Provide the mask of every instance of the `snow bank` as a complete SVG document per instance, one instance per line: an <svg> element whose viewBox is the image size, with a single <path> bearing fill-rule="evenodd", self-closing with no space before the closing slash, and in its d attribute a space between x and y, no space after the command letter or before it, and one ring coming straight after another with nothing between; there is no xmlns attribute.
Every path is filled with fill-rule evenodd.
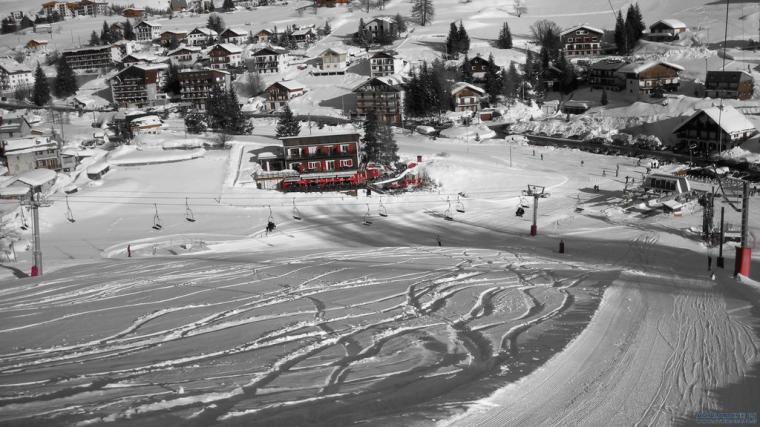
<svg viewBox="0 0 760 427"><path fill-rule="evenodd" d="M109 157L109 163L113 165L138 165L177 162L203 157L206 152L203 148L190 151L175 151L153 150L139 150L135 147L131 146L124 146L111 153Z"/></svg>
<svg viewBox="0 0 760 427"><path fill-rule="evenodd" d="M495 137L496 133L485 125L483 123L464 127L452 127L441 131L440 135L446 138L457 139L469 142L476 142Z"/></svg>

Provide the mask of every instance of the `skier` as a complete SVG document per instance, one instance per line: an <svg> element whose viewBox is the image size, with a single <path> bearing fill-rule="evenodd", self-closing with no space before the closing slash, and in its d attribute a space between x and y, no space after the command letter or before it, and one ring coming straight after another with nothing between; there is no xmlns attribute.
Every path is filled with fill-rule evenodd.
<svg viewBox="0 0 760 427"><path fill-rule="evenodd" d="M128 257L131 257L131 244L128 244L127 251Z"/></svg>
<svg viewBox="0 0 760 427"><path fill-rule="evenodd" d="M542 154L540 156L542 161L543 159L544 161L544 155Z"/></svg>
<svg viewBox="0 0 760 427"><path fill-rule="evenodd" d="M266 227L266 230L267 234L273 232L276 227L275 223L272 221L268 221L268 223Z"/></svg>
<svg viewBox="0 0 760 427"><path fill-rule="evenodd" d="M602 174L603 177L607 176L606 175L606 171L607 170L603 169Z"/></svg>
<svg viewBox="0 0 760 427"><path fill-rule="evenodd" d="M440 235L436 235L436 237L437 243L439 247L442 246L442 241L441 243Z"/></svg>
<svg viewBox="0 0 760 427"><path fill-rule="evenodd" d="M582 159L580 162L581 167L585 166L584 165L584 161Z"/></svg>

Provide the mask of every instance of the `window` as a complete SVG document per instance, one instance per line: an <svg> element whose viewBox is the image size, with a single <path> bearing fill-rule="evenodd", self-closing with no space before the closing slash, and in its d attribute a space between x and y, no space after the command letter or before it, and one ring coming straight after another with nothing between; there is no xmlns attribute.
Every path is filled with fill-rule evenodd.
<svg viewBox="0 0 760 427"><path fill-rule="evenodd" d="M307 151L310 156L313 155L315 155L317 152L317 147L311 146L309 147L307 147Z"/></svg>
<svg viewBox="0 0 760 427"><path fill-rule="evenodd" d="M289 152L289 156L292 157L298 157L299 155L299 150L296 148L292 148L288 150Z"/></svg>
<svg viewBox="0 0 760 427"><path fill-rule="evenodd" d="M314 170L318 169L319 162L308 162L308 169L310 170Z"/></svg>
<svg viewBox="0 0 760 427"><path fill-rule="evenodd" d="M347 144L344 144L340 145L340 152L343 153L348 153L349 151L349 145Z"/></svg>
<svg viewBox="0 0 760 427"><path fill-rule="evenodd" d="M352 167L353 165L353 163L352 159L343 159L345 160L340 160L340 166L343 167Z"/></svg>

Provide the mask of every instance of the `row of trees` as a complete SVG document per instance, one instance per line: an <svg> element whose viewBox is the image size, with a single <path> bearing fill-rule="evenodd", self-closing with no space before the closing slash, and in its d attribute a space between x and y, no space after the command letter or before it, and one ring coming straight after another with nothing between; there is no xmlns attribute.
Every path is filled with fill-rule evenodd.
<svg viewBox="0 0 760 427"><path fill-rule="evenodd" d="M129 20L125 20L122 26L122 31L116 31L112 30L110 25L105 21L104 22L99 36L95 30L91 34L89 44L91 46L104 45L108 45L123 39L130 40L136 40L136 35L134 31L134 28Z"/></svg>
<svg viewBox="0 0 760 427"><path fill-rule="evenodd" d="M448 55L457 56L460 54L467 54L470 47L470 39L461 21L457 29L456 23L452 22L450 25L450 30L446 42L446 51Z"/></svg>
<svg viewBox="0 0 760 427"><path fill-rule="evenodd" d="M631 52L637 41L641 39L646 28L637 2L628 8L625 19L623 19L622 11L618 11L615 27L614 38L615 44L619 53L627 55Z"/></svg>
<svg viewBox="0 0 760 427"><path fill-rule="evenodd" d="M206 103L206 114L196 112L186 114L184 120L187 131L191 133L200 133L205 131L209 128L213 129L220 133L224 141L229 134L250 134L253 128L249 121L243 116L237 96L234 90L226 90L216 85L212 89Z"/></svg>
<svg viewBox="0 0 760 427"><path fill-rule="evenodd" d="M75 94L78 89L78 85L76 81L76 76L64 57L59 57L56 67L57 75L54 80L53 89L53 94L58 97L67 97ZM32 102L38 106L42 106L48 103L51 99L51 92L47 78L39 63L35 71L35 80L32 92Z"/></svg>
<svg viewBox="0 0 760 427"><path fill-rule="evenodd" d="M58 11L55 11L45 17L37 16L32 20L29 16L25 15L20 19L16 19L11 16L7 16L0 21L0 34L12 33L23 29L30 28L38 24L44 24L58 22L63 19Z"/></svg>

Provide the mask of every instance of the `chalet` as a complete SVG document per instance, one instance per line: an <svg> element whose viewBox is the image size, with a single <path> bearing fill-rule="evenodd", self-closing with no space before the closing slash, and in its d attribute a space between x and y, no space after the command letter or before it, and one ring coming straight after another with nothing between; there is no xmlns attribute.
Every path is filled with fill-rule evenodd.
<svg viewBox="0 0 760 427"><path fill-rule="evenodd" d="M26 49L30 51L34 51L47 52L48 41L43 39L33 39L29 40L25 46Z"/></svg>
<svg viewBox="0 0 760 427"><path fill-rule="evenodd" d="M173 64L185 67L192 66L200 60L202 56L202 48L198 46L183 46L167 53L167 56Z"/></svg>
<svg viewBox="0 0 760 427"><path fill-rule="evenodd" d="M560 39L566 56L570 57L577 56L582 56L599 55L601 52L601 47L602 39L605 31L583 24L568 29L560 33Z"/></svg>
<svg viewBox="0 0 760 427"><path fill-rule="evenodd" d="M686 144L691 147L696 145L696 149L706 154L719 150L731 149L745 141L757 133L755 126L741 113L731 106L711 107L706 109L698 110L673 130L680 143Z"/></svg>
<svg viewBox="0 0 760 427"><path fill-rule="evenodd" d="M347 53L345 50L337 48L328 48L319 55L321 60L320 69L318 72L314 72L313 74L345 74L347 67Z"/></svg>
<svg viewBox="0 0 760 427"><path fill-rule="evenodd" d="M480 98L485 95L485 91L479 87L465 82L456 82L451 91L454 102L454 111L458 112L469 111L474 111L476 112L480 110Z"/></svg>
<svg viewBox="0 0 760 427"><path fill-rule="evenodd" d="M272 38L274 34L273 32L267 29L262 29L254 35L258 43L269 43Z"/></svg>
<svg viewBox="0 0 760 427"><path fill-rule="evenodd" d="M297 96L303 95L305 92L305 88L303 84L293 80L286 81L277 81L265 89L268 111L277 111L288 105L289 100Z"/></svg>
<svg viewBox="0 0 760 427"><path fill-rule="evenodd" d="M678 65L666 62L658 61L643 63L633 63L624 65L617 70L618 75L624 82L624 89L628 95L638 98L645 96L660 95L664 92L671 92L677 90L679 86L679 80L680 72L685 69Z"/></svg>
<svg viewBox="0 0 760 427"><path fill-rule="evenodd" d="M11 139L4 141L3 148L7 161L8 173L12 175L17 175L34 169L43 168L55 170L60 170L59 151L58 143L48 137L40 136L35 137L30 137Z"/></svg>
<svg viewBox="0 0 760 427"><path fill-rule="evenodd" d="M544 84L544 89L547 91L558 91L563 72L558 68L552 64L550 64L542 70L541 75L541 80Z"/></svg>
<svg viewBox="0 0 760 427"><path fill-rule="evenodd" d="M285 164L288 169L295 170L300 173L300 180L313 181L321 180L350 181L359 170L359 156L360 150L359 133L331 133L321 135L297 136L281 138L285 155Z"/></svg>
<svg viewBox="0 0 760 427"><path fill-rule="evenodd" d="M277 73L283 72L285 70L286 50L273 46L269 46L257 50L250 56L253 58L254 70L260 74Z"/></svg>
<svg viewBox="0 0 760 427"><path fill-rule="evenodd" d="M370 32L373 40L381 40L390 38L395 36L398 31L398 25L394 17L376 17L365 23L365 29Z"/></svg>
<svg viewBox="0 0 760 427"><path fill-rule="evenodd" d="M78 15L91 16L95 16L106 15L110 14L110 5L106 2L100 2L88 0L81 0L78 4Z"/></svg>
<svg viewBox="0 0 760 427"><path fill-rule="evenodd" d="M65 58L68 64L72 69L87 70L93 70L113 67L120 58L119 49L108 45L98 46L85 47L77 49L64 50L61 55Z"/></svg>
<svg viewBox="0 0 760 427"><path fill-rule="evenodd" d="M565 114L583 114L591 108L591 103L587 101L577 100L568 100L561 105L561 112Z"/></svg>
<svg viewBox="0 0 760 427"><path fill-rule="evenodd" d="M626 64L622 62L603 61L592 64L588 69L588 82L591 87L597 89L602 89L616 91L622 90L625 86L625 82L622 77L616 71Z"/></svg>
<svg viewBox="0 0 760 427"><path fill-rule="evenodd" d="M120 62L123 66L127 66L135 64L144 63L168 63L171 59L166 57L157 55L151 53L139 52L135 52L127 55L121 58Z"/></svg>
<svg viewBox="0 0 760 427"><path fill-rule="evenodd" d="M656 22L649 27L649 33L646 37L650 40L659 41L671 41L679 39L679 34L686 32L688 27L682 21L675 19L663 19Z"/></svg>
<svg viewBox="0 0 760 427"><path fill-rule="evenodd" d="M752 75L744 71L708 71L705 83L705 96L712 98L724 98L746 100L752 97L754 89L754 80Z"/></svg>
<svg viewBox="0 0 760 427"><path fill-rule="evenodd" d="M52 33L52 28L51 24L35 24L33 29L35 33Z"/></svg>
<svg viewBox="0 0 760 427"><path fill-rule="evenodd" d="M247 40L249 34L246 30L231 28L226 28L219 36L221 43L236 44L245 44Z"/></svg>
<svg viewBox="0 0 760 427"><path fill-rule="evenodd" d="M145 15L145 9L141 8L127 8L122 11L122 16L129 18L143 18Z"/></svg>
<svg viewBox="0 0 760 427"><path fill-rule="evenodd" d="M373 54L370 58L370 77L380 77L393 75L402 71L403 61L394 57L393 55L387 52L380 51Z"/></svg>
<svg viewBox="0 0 760 427"><path fill-rule="evenodd" d="M157 134L160 130L163 125L163 122L158 115L147 115L131 120L129 124L130 130L133 135L142 134Z"/></svg>
<svg viewBox="0 0 760 427"><path fill-rule="evenodd" d="M469 59L469 64L474 81L483 81L488 67L488 61L479 55Z"/></svg>
<svg viewBox="0 0 760 427"><path fill-rule="evenodd" d="M305 44L311 43L313 41L317 38L317 35L313 28L309 27L306 28L298 29L291 34L296 43Z"/></svg>
<svg viewBox="0 0 760 427"><path fill-rule="evenodd" d="M242 64L242 49L234 44L225 43L223 44L217 44L209 51L210 63L211 68L216 69L232 69L239 68Z"/></svg>
<svg viewBox="0 0 760 427"><path fill-rule="evenodd" d="M33 70L26 65L21 64L10 58L0 58L0 92L12 92L20 88L31 88L34 84Z"/></svg>
<svg viewBox="0 0 760 427"><path fill-rule="evenodd" d="M205 110L208 97L215 86L226 91L230 89L231 80L229 71L217 70L207 68L200 70L183 70L178 73L178 78L180 85L180 95L181 101L191 104L195 108L201 110Z"/></svg>
<svg viewBox="0 0 760 427"><path fill-rule="evenodd" d="M42 4L42 15L49 17L57 12L62 18L65 18L75 16L73 12L74 8L69 6L75 3L71 3L56 1L51 1Z"/></svg>
<svg viewBox="0 0 760 427"><path fill-rule="evenodd" d="M355 118L364 120L369 112L373 110L379 121L387 124L400 126L403 118L402 111L404 92L400 80L394 77L391 76L387 77L373 77L354 88L352 92L356 95L356 112L351 115Z"/></svg>
<svg viewBox="0 0 760 427"><path fill-rule="evenodd" d="M187 35L187 31L175 31L169 30L161 33L159 37L159 43L163 46L177 46L186 39Z"/></svg>
<svg viewBox="0 0 760 427"><path fill-rule="evenodd" d="M195 46L205 46L209 44L213 44L217 39L218 35L216 31L203 27L197 27L190 31L185 40L188 45Z"/></svg>
<svg viewBox="0 0 760 427"><path fill-rule="evenodd" d="M130 40L126 40L122 39L115 42L111 44L112 47L117 49L119 56L123 57L132 53L134 46L136 42Z"/></svg>
<svg viewBox="0 0 760 427"><path fill-rule="evenodd" d="M120 37L118 38L123 38L124 30L125 25L124 22L116 22L112 24L111 24L109 28L112 33L117 35Z"/></svg>
<svg viewBox="0 0 760 427"><path fill-rule="evenodd" d="M161 25L155 22L149 21L142 21L134 27L134 29L136 36L136 40L144 42L146 41L150 42L160 37L161 33Z"/></svg>
<svg viewBox="0 0 760 427"><path fill-rule="evenodd" d="M0 118L0 143L10 138L17 138L25 136L29 134L31 130L31 126L25 116L15 113L8 113L1 117Z"/></svg>
<svg viewBox="0 0 760 427"><path fill-rule="evenodd" d="M166 99L166 94L163 89L165 83L168 67L166 64L137 64L129 67L120 72L109 80L112 92L112 98L114 103L124 107L133 105L139 107L148 106L165 103Z"/></svg>

